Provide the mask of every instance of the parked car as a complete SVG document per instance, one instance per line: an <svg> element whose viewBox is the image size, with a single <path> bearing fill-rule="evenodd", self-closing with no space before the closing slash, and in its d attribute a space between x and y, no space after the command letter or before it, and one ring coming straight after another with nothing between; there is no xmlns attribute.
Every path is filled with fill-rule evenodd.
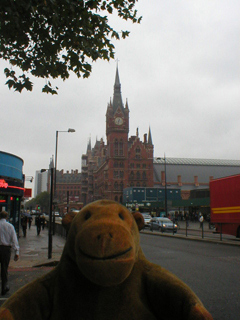
<svg viewBox="0 0 240 320"><path fill-rule="evenodd" d="M141 213L144 219L145 227L149 227L149 224L152 218L150 214L148 212L144 212L142 213Z"/></svg>
<svg viewBox="0 0 240 320"><path fill-rule="evenodd" d="M154 217L156 218L152 218L149 224L150 228L150 230L157 230L162 232L171 231L175 233L177 232L177 224L173 223L170 219L163 217Z"/></svg>

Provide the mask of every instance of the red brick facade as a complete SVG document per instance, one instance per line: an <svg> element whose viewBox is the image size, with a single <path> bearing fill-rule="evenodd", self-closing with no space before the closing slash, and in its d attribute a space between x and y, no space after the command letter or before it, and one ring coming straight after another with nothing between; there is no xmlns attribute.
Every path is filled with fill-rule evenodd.
<svg viewBox="0 0 240 320"><path fill-rule="evenodd" d="M143 143L139 137L137 128L136 136L132 136L128 139L129 127L129 113L128 102L123 106L121 94L121 87L119 79L118 68L116 72L113 101L108 104L106 115L106 130L107 144L104 144L103 139L96 141L95 147L91 148L91 142L89 142L86 154L82 156L82 172L81 200L84 204L99 199L109 199L122 202L123 189L130 186L136 186L153 187L153 146L150 128L148 136L145 133Z"/></svg>

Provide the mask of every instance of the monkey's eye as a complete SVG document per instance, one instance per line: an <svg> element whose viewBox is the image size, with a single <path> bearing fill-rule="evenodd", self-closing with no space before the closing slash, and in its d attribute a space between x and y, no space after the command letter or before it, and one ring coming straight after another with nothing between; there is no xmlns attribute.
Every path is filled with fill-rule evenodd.
<svg viewBox="0 0 240 320"><path fill-rule="evenodd" d="M121 220L124 220L124 217L122 213L119 213L119 216Z"/></svg>
<svg viewBox="0 0 240 320"><path fill-rule="evenodd" d="M87 220L91 217L91 213L88 211L85 215L84 219L85 217L85 220Z"/></svg>

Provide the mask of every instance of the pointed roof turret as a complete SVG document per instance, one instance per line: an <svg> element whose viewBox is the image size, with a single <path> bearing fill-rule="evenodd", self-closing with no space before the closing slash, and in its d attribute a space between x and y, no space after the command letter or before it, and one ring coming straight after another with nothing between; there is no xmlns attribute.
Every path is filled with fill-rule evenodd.
<svg viewBox="0 0 240 320"><path fill-rule="evenodd" d="M126 107L127 111L129 109L128 104L128 100L126 99L125 109Z"/></svg>
<svg viewBox="0 0 240 320"><path fill-rule="evenodd" d="M152 141L151 130L149 125L148 141L148 144L151 145L153 145Z"/></svg>
<svg viewBox="0 0 240 320"><path fill-rule="evenodd" d="M113 108L114 114L119 106L120 108L124 114L124 110L122 101L121 90L121 86L119 76L118 67L117 65L116 71L115 82L114 86L113 103Z"/></svg>
<svg viewBox="0 0 240 320"><path fill-rule="evenodd" d="M87 149L87 154L89 150L90 152L91 150L91 137L90 137L88 142Z"/></svg>

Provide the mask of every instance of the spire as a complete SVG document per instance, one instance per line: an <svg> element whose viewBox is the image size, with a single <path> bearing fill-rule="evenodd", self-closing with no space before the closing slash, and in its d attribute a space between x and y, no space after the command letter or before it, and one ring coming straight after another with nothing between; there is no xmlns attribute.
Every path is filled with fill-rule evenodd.
<svg viewBox="0 0 240 320"><path fill-rule="evenodd" d="M127 111L129 109L128 104L128 100L126 99L125 109L126 107Z"/></svg>
<svg viewBox="0 0 240 320"><path fill-rule="evenodd" d="M152 141L151 130L149 125L148 141L148 144L151 145L153 145Z"/></svg>
<svg viewBox="0 0 240 320"><path fill-rule="evenodd" d="M90 151L91 151L91 138L90 136L87 147L87 152Z"/></svg>
<svg viewBox="0 0 240 320"><path fill-rule="evenodd" d="M116 71L115 82L114 86L113 103L113 108L114 114L119 106L120 108L124 114L124 110L122 101L121 90L121 86L119 76L118 67L117 65Z"/></svg>

